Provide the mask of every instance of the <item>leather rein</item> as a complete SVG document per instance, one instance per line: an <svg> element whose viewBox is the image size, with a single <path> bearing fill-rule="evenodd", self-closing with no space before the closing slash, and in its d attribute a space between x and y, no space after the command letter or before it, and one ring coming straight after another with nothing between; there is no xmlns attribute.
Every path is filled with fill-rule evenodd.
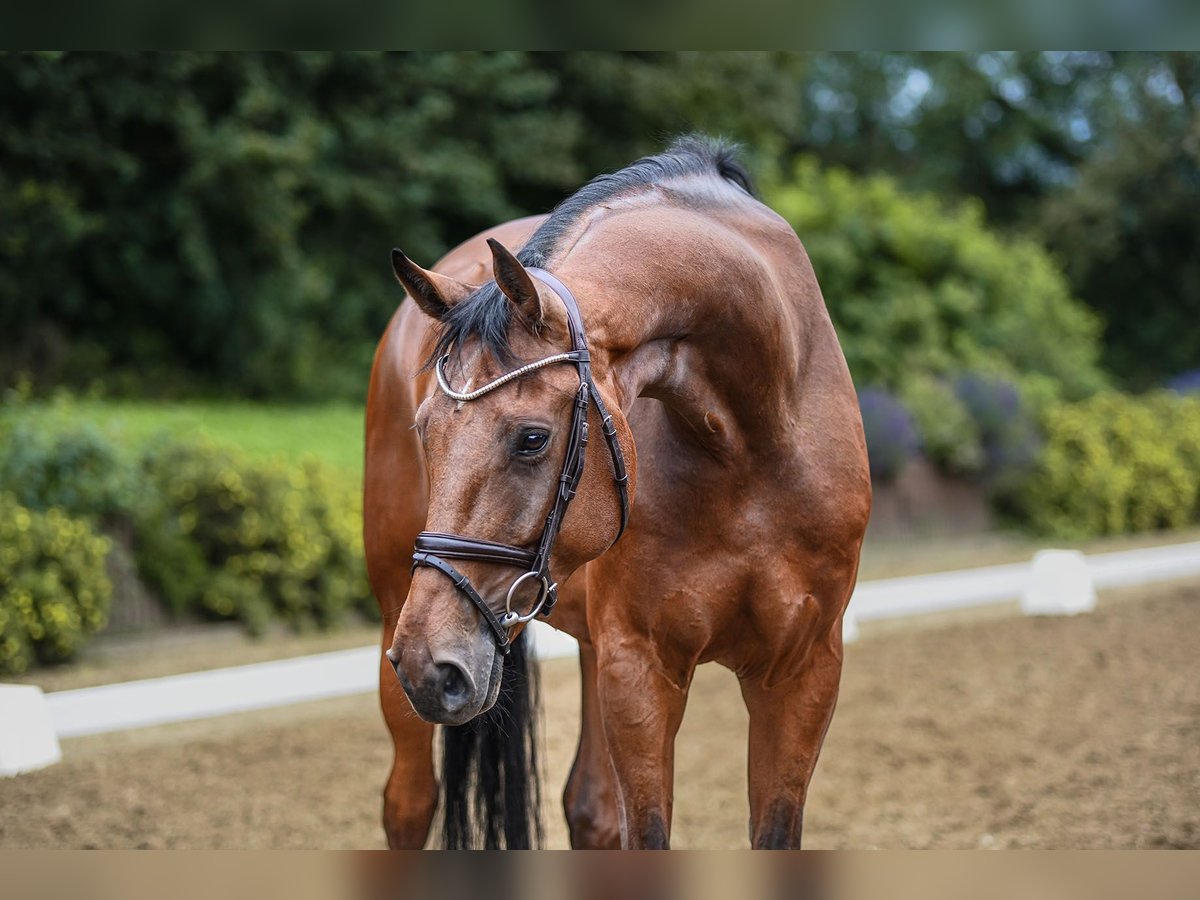
<svg viewBox="0 0 1200 900"><path fill-rule="evenodd" d="M549 569L551 552L570 503L575 496L583 472L588 433L589 406L594 402L611 457L621 509L620 526L613 544L622 536L629 518L628 474L613 420L593 380L585 331L578 305L570 290L550 272L529 266L526 271L554 291L566 307L572 349L520 367L475 390L463 393L452 389L443 370L447 357L439 358L435 369L439 388L449 397L460 402L472 401L518 378L552 364L567 363L576 366L579 378L565 458L556 494L541 535L534 549L452 534L422 531L416 538L412 569L422 566L439 570L478 608L503 654L510 652L509 630L536 617L548 617L559 597ZM525 571L509 586L503 612L498 614L472 585L468 577L455 568L448 559L476 561L511 566ZM512 609L514 593L525 581L534 581L539 593L529 613L521 614Z"/></svg>

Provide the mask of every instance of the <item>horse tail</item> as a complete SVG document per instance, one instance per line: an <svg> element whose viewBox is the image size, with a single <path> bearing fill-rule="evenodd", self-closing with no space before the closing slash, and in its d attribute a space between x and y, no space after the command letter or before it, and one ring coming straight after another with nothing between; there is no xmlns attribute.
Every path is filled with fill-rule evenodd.
<svg viewBox="0 0 1200 900"><path fill-rule="evenodd" d="M541 794L537 755L537 722L539 711L539 690L537 665L531 660L527 629L512 645L509 655L505 657L499 697L490 711L461 726L444 726L441 784L441 800L443 815L443 844L446 849L531 849L542 845Z"/></svg>

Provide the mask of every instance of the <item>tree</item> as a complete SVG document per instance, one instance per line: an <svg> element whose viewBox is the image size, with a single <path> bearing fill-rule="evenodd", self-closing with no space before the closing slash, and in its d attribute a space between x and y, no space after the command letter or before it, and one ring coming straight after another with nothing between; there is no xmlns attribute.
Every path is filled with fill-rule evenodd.
<svg viewBox="0 0 1200 900"><path fill-rule="evenodd" d="M591 176L624 165L682 131L703 130L742 140L760 172L803 152L859 173L883 169L909 189L980 198L991 222L1013 229L1031 227L1047 197L1099 195L1105 179L1095 175L1075 186L1097 153L1114 154L1119 134L1180 135L1195 115L1200 72L1196 55L1128 53L1002 54L620 53L588 53L0 54L0 210L0 383L31 370L40 383L104 381L120 390L233 391L256 396L360 395L374 342L399 298L385 262L393 244L425 264L478 230L515 215L545 211ZM1085 243L1056 243L1079 294L1109 311ZM1187 216L1161 200L1139 217L1150 248ZM1165 277L1131 252L1121 256L1124 285ZM1128 189L1120 204L1140 204L1152 195ZM1142 303L1164 304L1168 295L1141 291ZM1159 353L1151 336L1139 354ZM1169 316L1157 334L1171 337Z"/></svg>
<svg viewBox="0 0 1200 900"><path fill-rule="evenodd" d="M1085 397L1106 385L1099 367L1099 320L1071 294L1068 284L1048 253L1034 241L990 230L978 201L943 202L935 195L904 192L887 176L858 177L842 169L820 167L814 160L802 160L781 180L767 184L767 200L791 223L806 246L856 384L904 391L912 379L927 377L950 379L969 371L1013 380L1037 407L1053 399Z"/></svg>
<svg viewBox="0 0 1200 900"><path fill-rule="evenodd" d="M1126 129L1112 148L1085 164L1077 185L1048 202L1043 219L1047 240L1060 255L1078 292L1105 318L1105 364L1134 387L1144 388L1183 371L1200 369L1200 121L1199 116L1185 127L1155 118L1142 127Z"/></svg>
<svg viewBox="0 0 1200 900"><path fill-rule="evenodd" d="M1054 192L1073 183L1086 159L1112 144L1125 127L1146 122L1152 116L1184 118L1200 84L1200 65L1195 54L1083 52L929 53L924 52L812 54L806 78L804 125L792 148L860 172L884 171L913 188L977 197L985 203L990 220L1007 225L1024 225L1036 220L1039 203Z"/></svg>
<svg viewBox="0 0 1200 900"><path fill-rule="evenodd" d="M232 390L251 395L361 395L374 343L400 296L385 262L393 244L426 263L483 227L521 214L545 210L592 175L658 148L660 136L698 126L752 139L795 128L797 81L784 58L757 55L619 54L558 55L508 52L378 54L8 54L0 57L0 204L6 219L0 242L0 380L31 369L42 382L103 380L133 390Z"/></svg>

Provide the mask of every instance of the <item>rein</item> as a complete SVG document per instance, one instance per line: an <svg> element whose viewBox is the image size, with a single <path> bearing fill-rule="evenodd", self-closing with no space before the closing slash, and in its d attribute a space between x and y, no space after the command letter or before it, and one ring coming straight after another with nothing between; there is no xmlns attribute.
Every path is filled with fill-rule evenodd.
<svg viewBox="0 0 1200 900"><path fill-rule="evenodd" d="M516 379L550 365L564 363L576 365L580 385L575 397L566 453L557 492L536 547L531 549L486 540L437 532L421 532L416 538L413 567L424 566L442 572L479 610L490 629L500 650L506 655L510 652L509 630L538 616L547 617L558 600L557 587L549 570L551 552L567 510L583 474L590 405L594 402L612 461L621 510L620 527L610 547L623 535L629 516L628 474L613 420L593 380L585 331L577 302L568 288L551 273L531 266L526 271L549 287L562 301L566 309L572 349L520 367L471 392L461 393L452 389L443 370L447 357L439 359L435 368L438 386L450 398L460 402L470 402ZM445 560L460 559L512 566L525 570L508 588L503 613L497 614L472 585L469 578ZM523 616L512 609L514 593L525 581L535 581L539 592L531 610Z"/></svg>

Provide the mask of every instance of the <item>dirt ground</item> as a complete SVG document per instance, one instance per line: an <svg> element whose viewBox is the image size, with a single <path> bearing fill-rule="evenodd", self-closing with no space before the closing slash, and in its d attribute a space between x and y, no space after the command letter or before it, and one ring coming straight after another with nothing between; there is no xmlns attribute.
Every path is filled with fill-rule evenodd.
<svg viewBox="0 0 1200 900"><path fill-rule="evenodd" d="M1200 847L1200 652L1200 583L1103 595L1096 614L1068 619L1028 619L1003 611L874 628L847 649L842 695L806 809L806 847L1050 847ZM64 742L63 764L0 782L0 847L348 848L380 846L379 794L391 751L372 697L357 697L226 718ZM746 847L745 716L733 676L707 666L698 673L678 746L677 798L672 844L679 847ZM549 845L567 844L558 798L571 757L578 724L576 663L561 659L544 665Z"/></svg>

